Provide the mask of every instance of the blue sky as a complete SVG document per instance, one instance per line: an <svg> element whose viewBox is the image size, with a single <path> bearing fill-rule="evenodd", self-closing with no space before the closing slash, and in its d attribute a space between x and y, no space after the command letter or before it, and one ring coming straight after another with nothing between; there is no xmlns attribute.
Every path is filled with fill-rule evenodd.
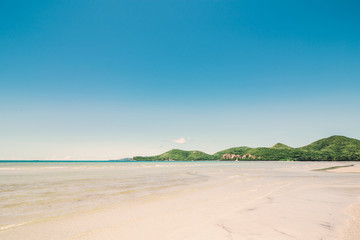
<svg viewBox="0 0 360 240"><path fill-rule="evenodd" d="M13 1L2 0L0 7L0 159L113 159L130 156L159 154L172 148L197 149L210 153L234 146L270 146L279 141L295 147L302 146L320 138L336 134L360 139L360 4L356 1L198 1L175 0L171 1L95 1Z"/></svg>

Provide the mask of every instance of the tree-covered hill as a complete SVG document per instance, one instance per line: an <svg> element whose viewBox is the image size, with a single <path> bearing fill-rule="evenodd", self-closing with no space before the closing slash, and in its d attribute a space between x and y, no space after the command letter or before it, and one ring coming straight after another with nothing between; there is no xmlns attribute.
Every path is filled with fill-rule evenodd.
<svg viewBox="0 0 360 240"><path fill-rule="evenodd" d="M214 154L220 160L274 160L272 161L281 160L295 160L300 159L302 155L302 151L295 149L291 148L287 149L283 148L270 148L262 147L256 148L240 147L238 148L233 148L221 151Z"/></svg>
<svg viewBox="0 0 360 240"><path fill-rule="evenodd" d="M346 137L342 136L330 136L332 137L322 139L314 142L306 146L299 148L301 149L309 151L330 151L349 152L360 151L360 141L356 139Z"/></svg>
<svg viewBox="0 0 360 240"><path fill-rule="evenodd" d="M153 160L176 160L180 161L195 160L217 160L217 159L214 155L210 155L200 151L186 151L178 149L174 149L160 155L148 157L143 157L137 156L139 157L134 157L134 160L142 161Z"/></svg>
<svg viewBox="0 0 360 240"><path fill-rule="evenodd" d="M306 153L306 155L316 159L337 160L360 160L360 142L359 140L342 136L331 136L331 137L319 140L308 145L298 148Z"/></svg>
<svg viewBox="0 0 360 240"><path fill-rule="evenodd" d="M278 143L271 148L263 147L254 148L246 147L236 147L224 150L211 155L198 151L186 151L177 149L171 150L160 155L149 157L134 157L134 160L181 160L185 161L190 160L225 160L229 161L234 160L258 160L279 161L283 160L292 161L360 161L360 142L359 140L341 136L330 136L332 137L322 139L303 147L297 148L292 148L284 144Z"/></svg>
<svg viewBox="0 0 360 240"><path fill-rule="evenodd" d="M292 149L292 147L286 145L281 143L278 143L276 144L270 148L279 149Z"/></svg>

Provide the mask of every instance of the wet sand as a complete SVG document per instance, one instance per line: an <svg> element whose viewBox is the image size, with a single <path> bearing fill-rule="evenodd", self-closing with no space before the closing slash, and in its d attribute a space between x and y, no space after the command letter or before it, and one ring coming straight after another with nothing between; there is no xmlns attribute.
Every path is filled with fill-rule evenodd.
<svg viewBox="0 0 360 240"><path fill-rule="evenodd" d="M341 169L322 172L311 170L336 166L340 163L276 163L263 168L261 166L254 168L231 163L230 167L223 168L222 162L217 166L197 168L195 174L210 176L208 180L195 183L188 183L181 187L168 192L149 194L144 197L116 203L111 206L70 215L49 218L0 232L1 240L18 239L54 240L67 239L91 240L104 239L194 240L257 239L271 240L292 239L310 240L315 239L332 239L355 240L359 239L359 223L360 209L357 202L360 195L359 179L360 175L353 172L337 172ZM343 169L352 170L348 167Z"/></svg>
<svg viewBox="0 0 360 240"><path fill-rule="evenodd" d="M346 166L346 164L344 167L338 166L340 167L328 170L326 171L334 172L351 173L360 173L360 166L358 165L350 165Z"/></svg>

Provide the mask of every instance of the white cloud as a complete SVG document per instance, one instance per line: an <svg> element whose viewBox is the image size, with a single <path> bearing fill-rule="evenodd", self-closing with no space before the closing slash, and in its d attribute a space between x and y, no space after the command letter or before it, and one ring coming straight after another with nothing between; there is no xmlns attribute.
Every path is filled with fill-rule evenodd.
<svg viewBox="0 0 360 240"><path fill-rule="evenodd" d="M173 142L181 144L185 143L187 141L184 137L180 137L182 138L172 140Z"/></svg>

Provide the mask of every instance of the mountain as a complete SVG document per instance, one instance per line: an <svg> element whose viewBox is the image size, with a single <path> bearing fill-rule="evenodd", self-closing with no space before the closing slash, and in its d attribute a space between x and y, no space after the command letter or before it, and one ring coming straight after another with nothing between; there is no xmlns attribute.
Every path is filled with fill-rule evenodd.
<svg viewBox="0 0 360 240"><path fill-rule="evenodd" d="M210 155L203 152L194 150L195 151L187 151L178 149L174 149L160 155L148 157L143 157L137 156L139 157L134 157L134 160L146 161L147 160L178 160L182 161L195 160L217 160L215 156L214 155Z"/></svg>
<svg viewBox="0 0 360 240"><path fill-rule="evenodd" d="M278 143L273 146L270 148L279 149L291 149L291 147L281 143Z"/></svg>
<svg viewBox="0 0 360 240"><path fill-rule="evenodd" d="M300 150L289 148L290 149L282 148L271 148L261 147L257 148L241 147L236 148L232 148L221 151L214 154L220 160L267 160L274 161L281 160L285 161L286 160L295 160L300 158L301 152Z"/></svg>
<svg viewBox="0 0 360 240"><path fill-rule="evenodd" d="M339 136L335 135L327 138L321 139L303 147L298 148L305 152L310 157L319 159L320 158L328 160L360 160L360 141L356 139L350 138L343 136Z"/></svg>
<svg viewBox="0 0 360 240"><path fill-rule="evenodd" d="M334 135L336 136L333 136L316 141L306 146L300 148L307 151L326 151L347 152L360 152L360 141L356 139L350 138L344 136L340 136Z"/></svg>
<svg viewBox="0 0 360 240"><path fill-rule="evenodd" d="M126 161L130 161L133 159L131 158L123 158L122 159L108 160L111 162Z"/></svg>
<svg viewBox="0 0 360 240"><path fill-rule="evenodd" d="M133 160L181 160L185 161L192 160L225 160L229 161L234 160L256 160L279 161L360 161L360 141L356 139L350 138L343 136L332 136L327 138L321 139L303 147L293 148L281 143L276 144L270 148L264 147L252 148L244 146L242 147L236 147L220 151L212 155L197 151L187 151L176 149L174 149L160 155L149 157L134 157Z"/></svg>

